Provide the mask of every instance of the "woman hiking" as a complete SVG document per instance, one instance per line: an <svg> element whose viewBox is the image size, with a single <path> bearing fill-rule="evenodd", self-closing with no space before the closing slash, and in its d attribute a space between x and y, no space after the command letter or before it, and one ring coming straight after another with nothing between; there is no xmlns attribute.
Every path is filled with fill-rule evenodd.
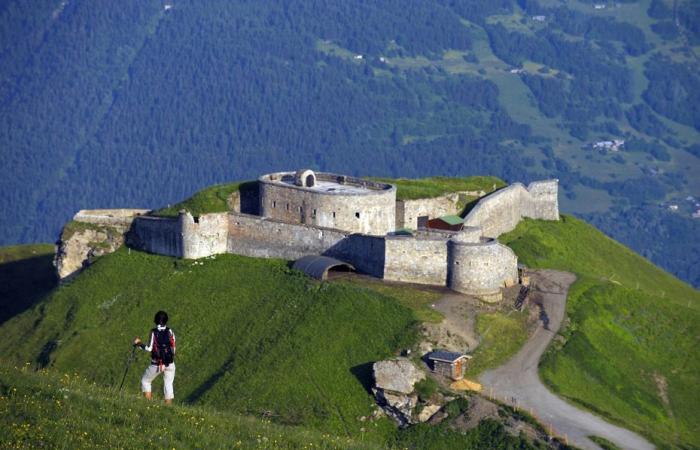
<svg viewBox="0 0 700 450"><path fill-rule="evenodd" d="M151 352L151 363L146 369L142 377L141 382L142 391L146 399L152 400L152 394L151 389L152 381L161 373L163 373L164 379L164 398L167 405L171 404L174 397L173 383L176 369L174 361L176 350L176 343L175 336L172 330L166 326L168 321L168 316L166 312L162 311L158 311L153 319L156 327L151 330L148 345L144 344L138 336L134 339L133 344L142 348L143 350Z"/></svg>

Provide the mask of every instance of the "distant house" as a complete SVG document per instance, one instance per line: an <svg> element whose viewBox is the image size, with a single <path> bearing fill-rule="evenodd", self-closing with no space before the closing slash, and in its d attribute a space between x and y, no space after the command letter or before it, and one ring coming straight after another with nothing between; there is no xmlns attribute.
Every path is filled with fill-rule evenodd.
<svg viewBox="0 0 700 450"><path fill-rule="evenodd" d="M546 16L544 15L536 15L531 17L533 21L543 22L546 20Z"/></svg>
<svg viewBox="0 0 700 450"><path fill-rule="evenodd" d="M450 378L454 380L459 380L463 378L467 363L471 356L456 352L442 351L434 351L428 354L428 359L430 363L432 371L439 374Z"/></svg>
<svg viewBox="0 0 700 450"><path fill-rule="evenodd" d="M428 228L432 229L436 229L452 231L461 231L464 225L464 220L462 217L455 215L447 215L432 220L428 220Z"/></svg>

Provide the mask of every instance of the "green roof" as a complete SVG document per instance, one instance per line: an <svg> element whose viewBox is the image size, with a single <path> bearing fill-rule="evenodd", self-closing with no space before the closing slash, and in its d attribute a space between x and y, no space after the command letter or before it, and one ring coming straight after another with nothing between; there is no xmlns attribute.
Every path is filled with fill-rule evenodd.
<svg viewBox="0 0 700 450"><path fill-rule="evenodd" d="M463 224L465 220L461 217L456 215L446 215L444 216L439 217L439 220L441 220L446 223L450 225L456 225Z"/></svg>

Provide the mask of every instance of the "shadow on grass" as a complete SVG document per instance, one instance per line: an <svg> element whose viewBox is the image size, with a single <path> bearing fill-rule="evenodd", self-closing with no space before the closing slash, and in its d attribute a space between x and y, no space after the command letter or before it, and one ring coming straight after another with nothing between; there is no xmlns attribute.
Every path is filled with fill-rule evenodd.
<svg viewBox="0 0 700 450"><path fill-rule="evenodd" d="M374 362L368 362L363 364L357 365L351 368L350 371L356 378L367 392L370 394L373 394L371 390L374 384L373 370L373 366Z"/></svg>
<svg viewBox="0 0 700 450"><path fill-rule="evenodd" d="M58 281L52 263L53 255L43 255L0 264L0 324L25 311L33 306L56 286Z"/></svg>

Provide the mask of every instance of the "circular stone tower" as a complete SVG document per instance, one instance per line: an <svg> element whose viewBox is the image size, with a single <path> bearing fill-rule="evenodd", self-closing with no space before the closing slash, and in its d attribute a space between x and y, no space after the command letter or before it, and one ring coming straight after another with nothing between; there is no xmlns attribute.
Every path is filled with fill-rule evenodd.
<svg viewBox="0 0 700 450"><path fill-rule="evenodd" d="M485 301L493 302L502 300L501 288L515 284L518 280L517 263L517 257L510 248L492 239L481 240L475 239L476 233L461 233L448 241L448 277L447 284L450 289L470 295L478 296Z"/></svg>
<svg viewBox="0 0 700 450"><path fill-rule="evenodd" d="M310 170L301 170L296 172L280 172L264 175L258 179L260 188L260 214L264 217L289 222L337 229L349 232L376 235L383 235L395 229L396 188L392 185L343 175L322 172L316 173Z"/></svg>

